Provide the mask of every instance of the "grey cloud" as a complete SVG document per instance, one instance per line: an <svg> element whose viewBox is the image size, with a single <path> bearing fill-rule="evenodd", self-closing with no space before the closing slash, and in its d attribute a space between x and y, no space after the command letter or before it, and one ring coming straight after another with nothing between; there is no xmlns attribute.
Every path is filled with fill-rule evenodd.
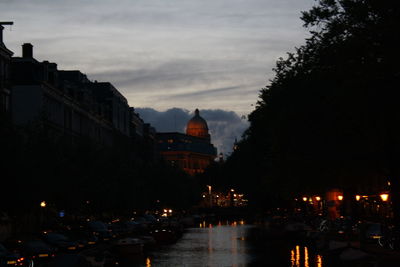
<svg viewBox="0 0 400 267"><path fill-rule="evenodd" d="M238 116L236 112L217 109L205 109L200 111L200 115L207 121L209 128L213 144L217 147L218 151L224 154L228 154L231 153L235 138L240 139L243 133L248 128L248 122ZM136 110L145 121L150 123L156 128L158 132L184 132L186 125L190 118L194 115L193 112L185 109L177 108L172 108L165 111L160 111L150 108L136 108Z"/></svg>
<svg viewBox="0 0 400 267"><path fill-rule="evenodd" d="M209 73L202 71L199 63L191 60L178 60L174 62L168 62L160 65L152 69L142 69L131 71L123 72L119 74L115 72L115 75L122 77L119 81L121 86L137 84L135 85L152 84L168 84L168 86L172 88L178 86L186 86L193 83L204 81L205 77L209 74L217 75L217 72Z"/></svg>
<svg viewBox="0 0 400 267"><path fill-rule="evenodd" d="M219 62L199 60L177 60L175 61L167 62L153 68L132 70L126 69L121 69L113 70L92 74L91 76L99 80L108 80L112 79L119 87L126 87L130 86L133 91L136 88L147 88L150 90L157 90L162 85L173 90L191 87L201 85L201 88L206 87L212 87L213 83L222 79L226 82L234 81L239 76L253 77L252 72L256 71L253 66L247 66L246 62L230 60L230 67L221 66ZM233 89L239 86L227 86L222 88L229 88ZM220 91L222 89L215 89Z"/></svg>
<svg viewBox="0 0 400 267"><path fill-rule="evenodd" d="M191 92L187 93L175 94L168 97L172 98L189 98L207 95L208 96L214 96L212 95L223 93L235 91L242 88L239 86L230 86L232 87L227 87L211 89L206 90L202 91Z"/></svg>
<svg viewBox="0 0 400 267"><path fill-rule="evenodd" d="M128 99L133 106L151 106L157 109L164 109L178 105L190 109L200 104L207 109L218 108L246 113L251 111L251 104L257 101L258 92L271 77L271 71L277 58L302 43L306 32L301 28L300 11L311 7L314 0L150 0L71 0L65 1L43 0L2 0L0 4L3 20L15 20L12 32L5 32L6 45L17 54L20 54L20 45L25 42L32 42L35 47L34 55L39 59L56 62L61 69L79 69L93 79L112 82Z"/></svg>
<svg viewBox="0 0 400 267"><path fill-rule="evenodd" d="M234 102L234 107L237 112L244 112L251 107L249 102L254 100L248 101L247 95L256 95L261 86L258 85L257 80L251 72L252 68L245 69L239 74L235 71L229 72L229 70L212 70L212 62L209 67L207 62L185 61L181 62L173 62L159 66L151 70L145 70L141 69L137 70L121 70L113 71L92 75L89 78L100 80L111 80L127 97L131 105L140 107L152 105L156 105L160 108L168 108L176 105L181 102L186 104L186 108L195 108L196 105L200 105L206 108L220 108L229 109ZM243 79L237 81L238 75L242 75ZM259 84L262 84L263 77L262 76ZM223 83L219 82L223 77ZM213 87L213 86L223 85L220 87Z"/></svg>
<svg viewBox="0 0 400 267"><path fill-rule="evenodd" d="M144 121L152 124L156 128L158 132L183 132L185 128L187 122L190 118L190 113L188 110L177 108L171 108L165 111L158 111L152 108L135 108L136 112L138 112Z"/></svg>

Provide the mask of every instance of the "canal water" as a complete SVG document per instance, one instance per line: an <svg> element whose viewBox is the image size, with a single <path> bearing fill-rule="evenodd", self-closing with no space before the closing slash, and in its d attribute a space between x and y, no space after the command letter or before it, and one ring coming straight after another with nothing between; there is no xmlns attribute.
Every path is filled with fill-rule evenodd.
<svg viewBox="0 0 400 267"><path fill-rule="evenodd" d="M189 228L178 242L170 246L168 246L154 252L146 257L145 262L141 263L140 266L151 267L175 266L184 267L244 267L258 266L289 267L320 267L324 266L322 256L313 254L308 247L294 244L290 245L285 241L281 240L258 240L256 228L254 225L247 225L242 221L224 222L220 222L216 224L201 223L198 228Z"/></svg>

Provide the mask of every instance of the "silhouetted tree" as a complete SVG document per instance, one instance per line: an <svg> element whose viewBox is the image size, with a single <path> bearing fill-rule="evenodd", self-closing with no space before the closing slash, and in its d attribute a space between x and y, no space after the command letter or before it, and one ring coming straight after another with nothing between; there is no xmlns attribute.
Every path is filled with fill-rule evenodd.
<svg viewBox="0 0 400 267"><path fill-rule="evenodd" d="M289 53L287 58L278 60L275 70L275 76L267 87L262 89L256 110L249 115L251 124L238 151L231 158L240 157L240 162L252 155L253 162L245 166L246 172L250 169L257 169L266 181L263 192L279 191L282 197L305 192L319 192L331 187L342 187L349 192L374 186L376 190L382 189L389 178L392 185L392 199L398 220L399 210L398 197L400 190L399 180L400 171L398 166L400 150L399 135L400 110L396 107L400 95L398 90L400 70L398 66L400 54L397 50L399 37L400 15L399 4L391 1L363 0L320 0L310 11L304 12L302 18L311 35L303 46L296 49L295 53ZM247 179L248 184L260 185L260 175L254 175L253 180Z"/></svg>
<svg viewBox="0 0 400 267"><path fill-rule="evenodd" d="M0 211L5 211L17 220L27 220L26 216L38 217L39 205L44 199L55 213L63 209L68 214L80 216L108 214L122 216L131 216L134 210L152 209L157 207L186 208L196 203L199 193L197 185L193 179L181 171L159 160L148 160L143 154L133 150L122 141L121 146L105 147L82 138L71 143L70 136L65 136L49 131L42 127L34 124L28 127L19 128L9 127L0 127L0 143L3 155L1 180L3 192L0 196ZM151 147L142 147L144 151Z"/></svg>

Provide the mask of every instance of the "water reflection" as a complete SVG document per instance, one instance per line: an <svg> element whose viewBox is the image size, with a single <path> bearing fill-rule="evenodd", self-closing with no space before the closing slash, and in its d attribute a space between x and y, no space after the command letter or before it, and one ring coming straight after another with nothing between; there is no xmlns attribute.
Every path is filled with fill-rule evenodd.
<svg viewBox="0 0 400 267"><path fill-rule="evenodd" d="M146 267L151 267L151 260L148 256L146 259Z"/></svg>
<svg viewBox="0 0 400 267"><path fill-rule="evenodd" d="M317 267L322 267L322 256L321 255L317 255L316 259L317 257Z"/></svg>
<svg viewBox="0 0 400 267"><path fill-rule="evenodd" d="M290 251L290 255L291 267L308 267L313 266L318 267L322 267L322 256L320 255L314 255L316 256L312 258L316 260L310 260L309 254L309 250L307 246L302 247L298 245L295 248ZM300 252L303 251L303 254ZM311 261L311 266L310 264Z"/></svg>
<svg viewBox="0 0 400 267"><path fill-rule="evenodd" d="M247 256L248 250L245 243L245 236L247 229L252 226L245 225L243 221L238 221L224 222L220 221L215 224L211 224L203 221L199 226L201 228L192 228L187 231L179 242L161 251L155 252L150 263L154 266L206 266L213 267L228 266L239 267L246 266L248 260Z"/></svg>
<svg viewBox="0 0 400 267"><path fill-rule="evenodd" d="M260 238L256 227L251 225L246 225L244 221L220 221L213 224L204 221L199 224L199 228L190 228L177 243L157 250L148 255L138 264L123 265L123 267L131 267L138 266L142 267L161 266L183 266L204 267L202 266L215 267L225 266L234 267L272 266L281 267L323 267L323 257L316 254L306 246L298 245L294 246L290 245L287 241L279 239L271 240Z"/></svg>

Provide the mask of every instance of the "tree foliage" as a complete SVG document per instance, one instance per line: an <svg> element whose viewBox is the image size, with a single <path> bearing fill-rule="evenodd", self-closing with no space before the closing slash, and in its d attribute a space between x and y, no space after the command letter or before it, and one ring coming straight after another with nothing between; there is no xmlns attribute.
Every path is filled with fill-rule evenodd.
<svg viewBox="0 0 400 267"><path fill-rule="evenodd" d="M311 10L301 13L304 24L310 31L310 36L301 47L297 48L284 59L279 59L274 70L275 74L269 85L261 90L257 107L249 116L250 127L245 134L239 150L229 159L235 170L229 175L242 172L242 178L251 175L252 179L242 179L243 186L258 185L258 194L278 194L283 198L306 192L318 193L333 187L349 187L364 191L381 189L388 178L398 177L399 147L399 129L400 115L397 103L399 98L400 70L398 63L400 59L399 47L400 7L396 1L366 0L319 0ZM241 177L237 174L235 180L241 181ZM239 166L233 162L243 162Z"/></svg>
<svg viewBox="0 0 400 267"><path fill-rule="evenodd" d="M0 211L6 211L11 215L18 216L27 214L38 207L40 202L44 200L57 211L64 210L70 214L86 216L105 213L121 215L132 214L132 210L141 210L166 207L181 208L189 207L195 203L199 194L195 181L183 172L170 166L161 160L142 157L153 148L149 147L141 147L146 151L139 151L139 148L124 144L116 147L104 147L87 140L80 139L72 144L68 136L54 136L42 128L33 126L19 129L8 127L1 127L0 138L3 157L1 178L3 191L0 197Z"/></svg>

